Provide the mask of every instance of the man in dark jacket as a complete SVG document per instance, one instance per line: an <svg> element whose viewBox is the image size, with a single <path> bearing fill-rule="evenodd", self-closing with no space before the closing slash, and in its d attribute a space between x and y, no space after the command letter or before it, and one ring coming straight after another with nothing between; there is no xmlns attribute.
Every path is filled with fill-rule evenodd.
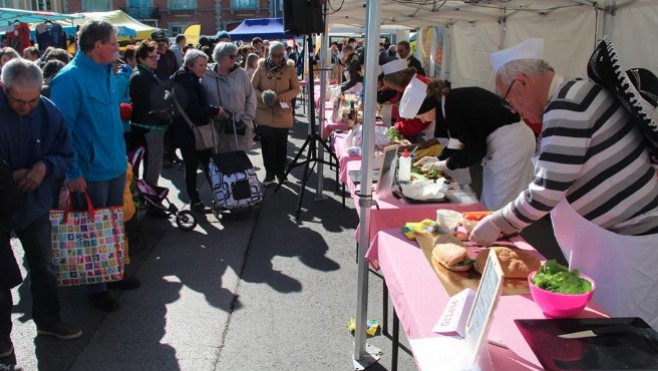
<svg viewBox="0 0 658 371"><path fill-rule="evenodd" d="M52 336L62 339L74 339L81 336L82 331L76 327L62 322L60 318L60 307L57 294L56 277L51 267L51 224L49 218L49 210L52 204L51 180L55 177L62 177L72 166L73 151L70 137L62 114L51 101L40 96L43 79L37 64L17 58L4 65L2 76L3 89L0 89L0 155L6 162L5 166L11 171L14 184L23 194L23 201L19 209L4 221L0 221L0 370L4 359L13 354L13 346L10 339L12 302L11 289L22 282L21 274L10 245L12 231L16 234L24 250L31 280L30 289L33 296L32 313L38 334Z"/></svg>
<svg viewBox="0 0 658 371"><path fill-rule="evenodd" d="M408 41L401 41L397 43L397 53L401 59L407 59L409 64L407 65L410 67L414 67L419 75L426 76L421 62L411 54L411 50L410 45Z"/></svg>

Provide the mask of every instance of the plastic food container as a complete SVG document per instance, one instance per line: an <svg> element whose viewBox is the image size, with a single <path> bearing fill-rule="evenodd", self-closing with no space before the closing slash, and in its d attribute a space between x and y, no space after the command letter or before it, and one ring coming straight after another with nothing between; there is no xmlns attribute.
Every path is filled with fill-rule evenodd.
<svg viewBox="0 0 658 371"><path fill-rule="evenodd" d="M478 211L476 212L463 212L462 215L462 222L461 220L462 225L469 235L475 227L479 222L481 220L492 213L491 211Z"/></svg>
<svg viewBox="0 0 658 371"><path fill-rule="evenodd" d="M540 288L532 283L532 279L537 271L533 271L528 276L528 281L531 295L533 299L545 315L555 318L568 318L573 317L580 313L587 305L597 287L593 279L581 273L580 276L588 280L592 283L592 290L584 294L562 294L549 291Z"/></svg>
<svg viewBox="0 0 658 371"><path fill-rule="evenodd" d="M455 230L462 220L462 214L457 211L446 209L438 209L436 212L436 222L441 226L446 228L450 230Z"/></svg>

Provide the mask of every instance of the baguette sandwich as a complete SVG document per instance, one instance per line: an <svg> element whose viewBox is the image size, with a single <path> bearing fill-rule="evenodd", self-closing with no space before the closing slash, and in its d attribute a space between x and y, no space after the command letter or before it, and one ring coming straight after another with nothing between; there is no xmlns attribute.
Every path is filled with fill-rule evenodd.
<svg viewBox="0 0 658 371"><path fill-rule="evenodd" d="M482 250L477 256L475 260L475 270L481 273L483 272L487 257L490 251L494 251L497 255L499 261L505 278L526 278L530 272L538 270L541 264L538 258L531 254L521 249L499 246L493 246L493 247Z"/></svg>
<svg viewBox="0 0 658 371"><path fill-rule="evenodd" d="M465 246L457 239L452 236L441 236L435 245L432 251L432 258L437 262L449 270L456 271L467 271L473 266L474 260L469 257Z"/></svg>

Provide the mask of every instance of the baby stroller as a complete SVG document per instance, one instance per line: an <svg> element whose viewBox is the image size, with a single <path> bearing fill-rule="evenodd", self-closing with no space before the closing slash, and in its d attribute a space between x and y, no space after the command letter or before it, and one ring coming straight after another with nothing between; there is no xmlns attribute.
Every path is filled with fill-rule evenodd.
<svg viewBox="0 0 658 371"><path fill-rule="evenodd" d="M168 188L153 186L143 179L138 179L139 169L143 159L145 151L144 147L139 147L128 155L128 160L133 167L133 171L136 181L137 190L142 201L142 205L150 209L154 209L162 211L167 217L174 215L177 226L184 231L191 231L197 226L198 222L196 214L190 210L179 210L172 202L168 200Z"/></svg>

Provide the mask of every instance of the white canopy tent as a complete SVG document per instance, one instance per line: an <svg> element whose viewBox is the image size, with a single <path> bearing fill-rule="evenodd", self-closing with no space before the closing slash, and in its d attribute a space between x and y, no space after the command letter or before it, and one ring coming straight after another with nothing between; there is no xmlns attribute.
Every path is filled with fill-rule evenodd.
<svg viewBox="0 0 658 371"><path fill-rule="evenodd" d="M545 42L545 59L562 75L569 77L586 77L586 64L598 40L605 34L611 35L624 68L643 67L658 72L658 48L653 48L653 36L658 33L658 0L466 0L462 1L442 0L328 0L328 28L353 27L366 27L367 40L372 43L366 46L366 62L364 112L364 138L362 142L362 154L360 215L359 256L364 256L369 244L369 216L372 180L369 161L373 153L375 99L374 74L376 59L367 57L377 55L376 39L373 35L379 35L380 28L399 27L416 28L442 25L446 27L441 75L449 78L454 87L467 86L479 86L493 90L495 77L489 61L489 53L511 46L530 37L542 37ZM362 369L379 359L371 348L366 348L365 330L367 310L368 264L364 259L359 259L356 319L356 335L353 357L355 368Z"/></svg>

